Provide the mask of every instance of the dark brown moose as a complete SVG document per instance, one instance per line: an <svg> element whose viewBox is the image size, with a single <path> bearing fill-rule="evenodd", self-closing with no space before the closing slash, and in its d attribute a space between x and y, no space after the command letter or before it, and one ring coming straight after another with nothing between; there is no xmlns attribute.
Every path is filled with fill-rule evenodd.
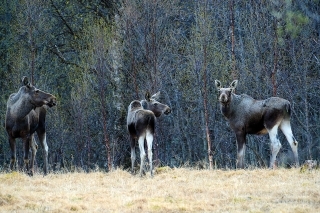
<svg viewBox="0 0 320 213"><path fill-rule="evenodd" d="M291 109L290 102L284 99L277 97L272 97L265 100L256 100L245 94L237 95L233 93L239 81L235 80L231 83L229 88L222 88L220 81L216 80L215 85L219 92L219 100L222 113L229 122L231 127L236 134L237 144L237 168L244 168L244 160L246 136L248 134L254 134L259 135L268 133L271 141L271 147L272 155L270 159L270 168L273 168L276 158L281 146L278 135L278 129L279 127L286 137L293 151L296 166L299 165L297 148L298 144L292 133L290 122L290 115Z"/></svg>
<svg viewBox="0 0 320 213"><path fill-rule="evenodd" d="M144 172L144 162L146 154L144 148L144 142L146 139L148 150L148 156L151 176L153 176L152 159L152 145L154 137L156 117L158 117L164 114L168 114L172 111L167 105L160 103L156 100L161 92L156 93L151 98L148 91L145 96L145 100L140 100L142 101L135 100L131 102L128 108L127 123L127 128L129 132L131 140L131 153L132 173L134 173L134 165L136 157L135 150L136 139L138 139L138 143L139 145L141 162L140 165L140 177Z"/></svg>
<svg viewBox="0 0 320 213"><path fill-rule="evenodd" d="M48 171L48 148L46 140L45 118L46 114L47 106L51 107L56 105L56 99L53 95L44 92L36 88L28 82L28 78L23 76L22 81L23 85L18 92L10 95L7 103L7 107L5 124L6 130L8 134L11 151L11 156L10 169L12 170L16 163L16 147L15 138L22 138L24 145L24 160L25 168L30 175L33 175L34 171L34 162L37 149L38 148L34 138L34 132L37 132L43 150L44 172L46 175ZM31 160L31 164L29 163L28 152L30 147L32 152Z"/></svg>

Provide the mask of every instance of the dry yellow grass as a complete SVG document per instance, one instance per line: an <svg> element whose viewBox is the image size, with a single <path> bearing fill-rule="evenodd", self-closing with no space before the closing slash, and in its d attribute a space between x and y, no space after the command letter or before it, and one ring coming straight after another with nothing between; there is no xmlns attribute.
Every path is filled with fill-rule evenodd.
<svg viewBox="0 0 320 213"><path fill-rule="evenodd" d="M91 173L50 174L44 177L36 174L33 178L18 172L0 173L0 212L278 212L320 212L320 170L302 172L298 169L254 170L233 170L229 171L215 170L214 171L185 169L178 169L165 169L156 174L154 178L133 176L126 171L118 170L108 173L97 172Z"/></svg>

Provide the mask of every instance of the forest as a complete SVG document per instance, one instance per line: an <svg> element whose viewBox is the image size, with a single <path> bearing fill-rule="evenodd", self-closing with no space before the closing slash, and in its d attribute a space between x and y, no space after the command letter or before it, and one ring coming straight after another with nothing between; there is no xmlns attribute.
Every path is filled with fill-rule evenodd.
<svg viewBox="0 0 320 213"><path fill-rule="evenodd" d="M116 168L129 169L131 165L129 137L126 125L127 108L131 101L143 99L147 91L153 94L160 91L160 101L170 106L172 113L158 118L153 149L154 166L235 169L237 155L235 135L220 110L215 80L219 80L227 87L233 80L238 79L237 95L244 93L258 100L276 96L289 100L292 108L291 119L292 132L299 143L298 149L300 163L307 159L320 160L320 0L239 0L85 0L2 0L0 4L0 96L0 171L7 171L11 156L7 133L4 125L8 97L19 90L22 76L27 76L35 87L57 96L57 105L48 110L46 121L50 171L67 171L82 170L88 172L96 170L109 171ZM247 136L246 167L267 167L271 152L269 136ZM278 167L290 167L293 162L293 154L283 134L279 133L282 146L277 159ZM17 154L19 165L23 162L22 140L17 140ZM36 168L41 172L43 161L40 145L36 158ZM210 157L214 165L208 165Z"/></svg>

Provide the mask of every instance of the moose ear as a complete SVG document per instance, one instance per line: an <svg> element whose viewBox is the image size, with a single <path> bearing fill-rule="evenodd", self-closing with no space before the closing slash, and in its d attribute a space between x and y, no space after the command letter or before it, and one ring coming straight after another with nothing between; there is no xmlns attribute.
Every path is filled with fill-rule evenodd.
<svg viewBox="0 0 320 213"><path fill-rule="evenodd" d="M22 84L25 86L30 87L30 84L27 77L25 76L23 76L22 80Z"/></svg>
<svg viewBox="0 0 320 213"><path fill-rule="evenodd" d="M230 88L234 90L237 86L238 82L238 80L234 80L230 85Z"/></svg>
<svg viewBox="0 0 320 213"><path fill-rule="evenodd" d="M215 85L217 89L220 89L221 87L221 82L219 80L215 80Z"/></svg>
<svg viewBox="0 0 320 213"><path fill-rule="evenodd" d="M150 93L148 92L146 92L145 97L145 98L149 103L150 99Z"/></svg>
<svg viewBox="0 0 320 213"><path fill-rule="evenodd" d="M29 81L28 83L28 78L25 76L23 76L22 81L23 86L24 85L28 85Z"/></svg>
<svg viewBox="0 0 320 213"><path fill-rule="evenodd" d="M160 91L159 90L156 94L152 95L152 97L150 98L157 100L158 99L160 95Z"/></svg>

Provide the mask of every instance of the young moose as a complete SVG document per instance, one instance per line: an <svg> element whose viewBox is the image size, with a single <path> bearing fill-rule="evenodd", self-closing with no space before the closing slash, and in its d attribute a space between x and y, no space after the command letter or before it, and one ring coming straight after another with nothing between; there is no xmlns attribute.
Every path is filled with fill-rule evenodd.
<svg viewBox="0 0 320 213"><path fill-rule="evenodd" d="M135 149L135 140L138 139L138 143L139 145L141 162L140 167L140 177L144 171L144 162L146 154L145 155L144 144L145 139L146 139L148 150L148 156L151 176L153 176L152 159L152 146L154 135L156 118L164 114L168 114L172 111L167 105L160 103L156 100L160 94L160 92L156 93L150 99L150 94L147 92L145 96L145 100L140 100L142 101L135 100L131 102L128 108L127 123L127 128L129 132L131 140L131 153L132 173L134 173L134 163L136 158Z"/></svg>
<svg viewBox="0 0 320 213"><path fill-rule="evenodd" d="M219 100L222 113L229 122L231 127L236 134L237 144L237 168L244 168L244 160L246 136L248 134L264 134L268 133L271 141L271 147L272 155L270 161L270 169L274 166L277 154L281 147L278 135L278 128L280 128L286 137L293 151L296 166L299 166L297 147L298 143L293 136L290 123L290 102L284 99L277 97L272 97L265 100L256 100L245 94L239 95L233 94L238 82L236 79L231 83L229 88L222 88L220 81L216 80L215 85L219 92Z"/></svg>
<svg viewBox="0 0 320 213"><path fill-rule="evenodd" d="M18 92L10 95L7 104L7 109L5 123L6 130L8 134L11 151L11 158L10 169L12 170L16 161L16 147L15 138L22 138L24 145L24 160L25 168L31 176L33 174L33 170L35 157L37 149L37 145L34 139L34 132L37 132L43 150L44 166L44 173L47 174L48 168L48 148L46 140L45 121L47 106L51 107L56 105L56 99L53 95L44 92L36 88L28 82L28 77L23 77L22 81L23 85ZM28 156L29 152L30 147L32 151L31 165L29 165L29 160Z"/></svg>

